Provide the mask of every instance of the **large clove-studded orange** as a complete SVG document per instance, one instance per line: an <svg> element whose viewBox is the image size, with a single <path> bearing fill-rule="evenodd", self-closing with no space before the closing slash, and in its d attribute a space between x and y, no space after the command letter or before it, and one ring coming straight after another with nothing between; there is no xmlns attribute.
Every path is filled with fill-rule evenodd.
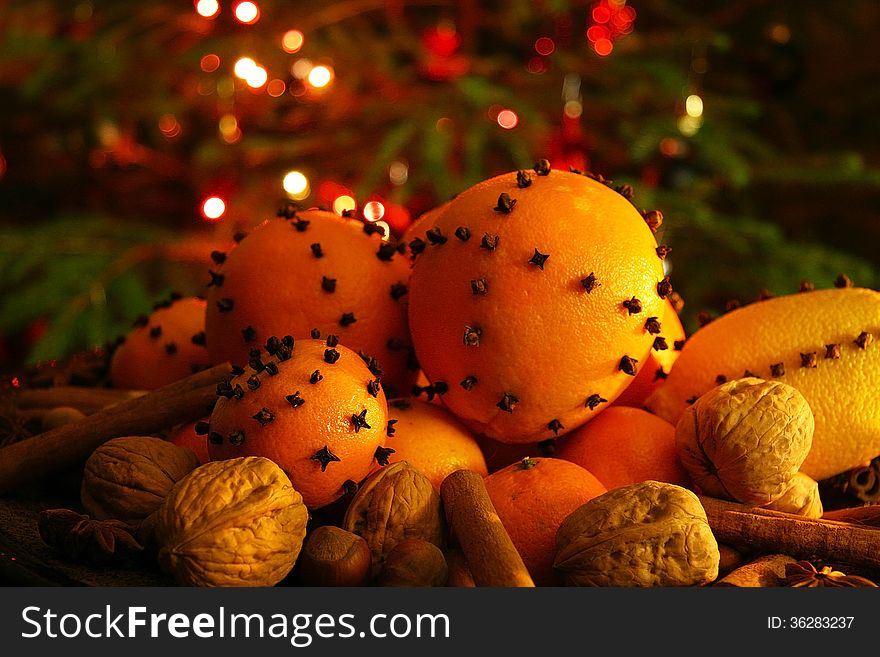
<svg viewBox="0 0 880 657"><path fill-rule="evenodd" d="M296 339L308 337L314 327L322 334L338 334L341 344L375 358L383 373L382 380L389 390L408 391L419 368L412 356L406 317L409 269L409 260L390 243L383 241L372 225L319 210L309 210L266 221L254 229L229 253L215 259L216 266L207 297L206 333L208 350L213 362L245 363L251 348L264 344L270 336L291 334Z"/></svg>
<svg viewBox="0 0 880 657"><path fill-rule="evenodd" d="M680 352L680 348L686 339L686 334L678 315L670 302L667 298L665 309L659 317L645 317L645 329L654 336L650 352L632 382L615 401L612 405L641 408L649 395L664 382Z"/></svg>
<svg viewBox="0 0 880 657"><path fill-rule="evenodd" d="M457 195L436 218L431 229L449 238L444 244L427 243L414 262L409 298L410 327L418 359L429 380L447 382L449 389L442 402L474 431L507 443L536 442L561 435L581 425L616 399L645 361L656 337L645 326L647 318L663 316L668 285L653 233L635 207L617 191L591 177L541 166L530 177L530 184L520 187L516 172L489 179ZM463 226L471 237L465 241L454 236Z"/></svg>
<svg viewBox="0 0 880 657"><path fill-rule="evenodd" d="M282 338L272 356L255 351L246 369L218 387L220 397L212 413L208 430L208 447L212 461L250 455L270 458L283 469L309 508L318 508L333 502L369 473L385 442L387 422L387 404L384 391L359 355L337 343L334 335L326 341L309 339L293 341L288 337Z"/></svg>

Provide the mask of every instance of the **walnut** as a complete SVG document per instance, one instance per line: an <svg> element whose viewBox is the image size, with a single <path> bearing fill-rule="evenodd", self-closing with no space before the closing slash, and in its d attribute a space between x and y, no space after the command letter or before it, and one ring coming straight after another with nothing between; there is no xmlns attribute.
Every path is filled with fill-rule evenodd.
<svg viewBox="0 0 880 657"><path fill-rule="evenodd" d="M561 573L566 584L578 586L678 586L701 585L714 581L718 574L719 549L708 523L705 511L695 493L676 485L653 481L647 481L614 489L585 503L566 518L557 531L555 569Z"/></svg>
<svg viewBox="0 0 880 657"><path fill-rule="evenodd" d="M823 506L820 496L818 483L807 475L799 471L792 479L789 486L779 497L763 508L799 515L810 518L821 518L823 514Z"/></svg>
<svg viewBox="0 0 880 657"><path fill-rule="evenodd" d="M155 531L160 566L181 585L222 587L241 586L274 586L288 574L297 560L305 535L308 513L301 496L291 485L289 478L275 463L264 457L241 457L228 460L211 462L197 468L174 487L156 514Z"/></svg>
<svg viewBox="0 0 880 657"><path fill-rule="evenodd" d="M372 575L376 575L381 571L386 555L402 540L408 538L419 538L443 548L445 534L445 520L439 496L430 480L404 460L384 467L374 473L364 481L348 507L343 524L344 529L363 537L370 547L372 555Z"/></svg>
<svg viewBox="0 0 880 657"><path fill-rule="evenodd" d="M756 505L766 505L783 495L811 449L814 426L813 415L807 401L794 387L778 381L766 381L756 378L743 378L726 383L704 394L683 414L676 427L676 447L680 460L691 476L694 484L706 495Z"/></svg>
<svg viewBox="0 0 880 657"><path fill-rule="evenodd" d="M91 516L98 519L118 519L135 527L160 506L173 485L199 465L199 460L193 451L154 437L122 437L113 439L98 447L86 461L80 494L82 504Z"/></svg>

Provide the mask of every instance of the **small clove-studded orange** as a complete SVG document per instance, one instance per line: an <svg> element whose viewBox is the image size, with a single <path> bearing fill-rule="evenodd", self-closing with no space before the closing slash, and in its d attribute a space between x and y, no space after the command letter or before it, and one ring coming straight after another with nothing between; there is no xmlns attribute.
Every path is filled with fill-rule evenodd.
<svg viewBox="0 0 880 657"><path fill-rule="evenodd" d="M412 356L406 314L410 260L398 251L393 243L383 242L376 226L317 210L309 210L266 221L254 229L227 254L215 254L207 300L206 330L209 354L214 362L244 363L250 349L263 343L272 335L292 335L295 339L308 338L313 327L323 334L338 334L342 345L376 358L385 385L402 393L409 390L419 367Z"/></svg>
<svg viewBox="0 0 880 657"><path fill-rule="evenodd" d="M111 361L110 378L113 388L137 390L151 390L184 378L209 365L209 355L205 348L205 321L206 301L195 297L187 297L157 304L153 312L148 316L140 319L121 345L116 348Z"/></svg>
<svg viewBox="0 0 880 657"><path fill-rule="evenodd" d="M385 442L387 422L387 404L384 391L359 355L337 343L334 336L325 341L308 339L293 341L285 336L272 354L254 354L244 371L218 386L219 399L211 416L208 437L209 453L213 461L246 456L262 456L270 459L283 469L309 508L323 507L336 500L367 476L377 458L384 460L382 449Z"/></svg>
<svg viewBox="0 0 880 657"><path fill-rule="evenodd" d="M555 556L555 543L557 529L564 519L577 508L591 499L606 492L606 487L592 474L577 464L555 458L526 458L484 478L485 486L498 515L536 584L541 585L555 585L559 583L552 567Z"/></svg>
<svg viewBox="0 0 880 657"><path fill-rule="evenodd" d="M446 205L427 232L413 267L409 298L409 319L416 355L429 380L446 382L450 390L442 398L447 407L475 432L509 444L536 442L560 436L584 423L617 398L645 362L655 338L645 327L646 318L662 315L669 286L653 234L640 213L620 192L596 179L567 171L551 170L544 160L534 171L500 175L464 191Z"/></svg>

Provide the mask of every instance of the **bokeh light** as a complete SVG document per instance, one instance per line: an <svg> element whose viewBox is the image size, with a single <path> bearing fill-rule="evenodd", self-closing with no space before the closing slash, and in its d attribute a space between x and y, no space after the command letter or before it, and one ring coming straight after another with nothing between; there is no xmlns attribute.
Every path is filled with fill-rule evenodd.
<svg viewBox="0 0 880 657"><path fill-rule="evenodd" d="M226 208L226 204L224 200L217 196L210 196L204 200L201 206L201 213L205 220L213 222L218 220L225 214Z"/></svg>
<svg viewBox="0 0 880 657"><path fill-rule="evenodd" d="M577 100L568 100L564 105L563 111L565 115L569 118L575 119L580 117L583 112L583 106L581 102Z"/></svg>
<svg viewBox="0 0 880 657"><path fill-rule="evenodd" d="M513 110L505 109L498 113L496 121L499 126L505 129L513 129L518 123L519 119L517 114Z"/></svg>
<svg viewBox="0 0 880 657"><path fill-rule="evenodd" d="M286 52L292 54L298 52L302 47L304 43L304 36L302 32L295 29L286 31L282 38L282 49Z"/></svg>
<svg viewBox="0 0 880 657"><path fill-rule="evenodd" d="M341 195L336 198L333 203L333 209L337 214L342 215L343 212L348 211L352 211L357 208L357 204L354 198L349 195Z"/></svg>
<svg viewBox="0 0 880 657"><path fill-rule="evenodd" d="M300 58L293 63L290 70L293 76L298 79L305 79L309 74L313 67L313 63L308 58Z"/></svg>
<svg viewBox="0 0 880 657"><path fill-rule="evenodd" d="M311 86L317 88L322 88L327 86L331 81L333 77L333 71L327 66L320 65L312 67L308 74L308 81Z"/></svg>
<svg viewBox="0 0 880 657"><path fill-rule="evenodd" d="M376 227L381 229L382 233L381 232L383 241L389 241L391 234L391 229L389 224L384 221L380 220L373 223Z"/></svg>
<svg viewBox="0 0 880 657"><path fill-rule="evenodd" d="M301 172L297 170L292 170L285 175L282 182L282 186L287 193L296 199L305 198L308 194L310 186L308 178Z"/></svg>
<svg viewBox="0 0 880 657"><path fill-rule="evenodd" d="M173 139L181 135L182 129L176 117L172 114L165 114L160 117L158 124L160 130L166 139Z"/></svg>
<svg viewBox="0 0 880 657"><path fill-rule="evenodd" d="M392 184L399 186L404 184L408 181L409 168L407 163L402 161L393 161L389 168L389 179Z"/></svg>
<svg viewBox="0 0 880 657"><path fill-rule="evenodd" d="M692 117L700 117L703 113L703 100L699 95L691 94L686 98L685 105L686 113Z"/></svg>
<svg viewBox="0 0 880 657"><path fill-rule="evenodd" d="M602 5L598 5L592 8L592 18L594 22L599 23L606 23L610 20L611 16L611 10L606 6Z"/></svg>
<svg viewBox="0 0 880 657"><path fill-rule="evenodd" d="M683 115L678 120L678 128L682 135L689 137L695 135L699 130L702 124L702 117L695 117L688 115Z"/></svg>
<svg viewBox="0 0 880 657"><path fill-rule="evenodd" d="M203 56L200 61L200 66L201 70L208 73L217 70L220 64L220 58L215 54L211 53Z"/></svg>
<svg viewBox="0 0 880 657"><path fill-rule="evenodd" d="M268 82L266 90L268 95L275 98L282 96L286 90L286 83L280 79L276 78Z"/></svg>
<svg viewBox="0 0 880 657"><path fill-rule="evenodd" d="M383 218L385 213L385 207L380 201L370 201L364 205L363 211L364 219L369 222L376 222Z"/></svg>
<svg viewBox="0 0 880 657"><path fill-rule="evenodd" d="M596 53L601 56L606 56L610 54L613 49L613 45L610 39L606 38L599 38L593 46Z"/></svg>
<svg viewBox="0 0 880 657"><path fill-rule="evenodd" d="M241 136L241 132L239 127L237 118L231 114L226 114L220 118L218 126L222 139L228 143L234 143L239 140Z"/></svg>
<svg viewBox="0 0 880 657"><path fill-rule="evenodd" d="M536 40L534 47L537 53L543 56L550 56L555 50L555 43L550 37L541 37Z"/></svg>
<svg viewBox="0 0 880 657"><path fill-rule="evenodd" d="M242 57L235 62L233 69L235 75L240 78L246 80L248 76L257 66L256 62L251 57Z"/></svg>
<svg viewBox="0 0 880 657"><path fill-rule="evenodd" d="M248 86L255 89L258 89L265 85L268 79L268 72L262 66L256 65L248 74L245 80Z"/></svg>
<svg viewBox="0 0 880 657"><path fill-rule="evenodd" d="M233 11L237 20L245 24L251 24L256 23L260 15L260 11L257 5L253 2L248 1L244 1L236 4Z"/></svg>
<svg viewBox="0 0 880 657"><path fill-rule="evenodd" d="M195 5L196 12L201 16L205 18L214 18L219 14L220 8L219 3L215 0L196 0Z"/></svg>

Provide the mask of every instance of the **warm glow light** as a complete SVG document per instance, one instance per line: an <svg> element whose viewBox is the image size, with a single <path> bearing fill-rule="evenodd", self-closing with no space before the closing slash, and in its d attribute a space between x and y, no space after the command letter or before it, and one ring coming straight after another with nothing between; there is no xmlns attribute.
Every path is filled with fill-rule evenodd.
<svg viewBox="0 0 880 657"><path fill-rule="evenodd" d="M369 222L376 222L383 218L385 213L385 207L380 201L371 201L366 203L363 210L364 219Z"/></svg>
<svg viewBox="0 0 880 657"><path fill-rule="evenodd" d="M702 116L703 112L703 101L701 97L695 94L691 94L686 98L685 107L688 115L696 118Z"/></svg>
<svg viewBox="0 0 880 657"><path fill-rule="evenodd" d="M246 79L253 70L257 67L256 63L252 58L246 57L242 57L235 62L233 70L236 76L242 79Z"/></svg>
<svg viewBox="0 0 880 657"><path fill-rule="evenodd" d="M296 53L301 49L304 43L304 36L302 32L293 28L285 33L282 38L282 47L285 52L290 53Z"/></svg>
<svg viewBox="0 0 880 657"><path fill-rule="evenodd" d="M284 81L277 78L270 81L267 86L267 92L269 96L277 98L281 96L285 93L286 89L286 85Z"/></svg>
<svg viewBox="0 0 880 657"><path fill-rule="evenodd" d="M547 64L545 58L538 56L531 57L526 67L528 72L536 74L540 74L546 72L547 68Z"/></svg>
<svg viewBox="0 0 880 657"><path fill-rule="evenodd" d="M219 13L220 9L219 3L215 0L197 0L195 4L196 11L201 16L207 18L214 18Z"/></svg>
<svg viewBox="0 0 880 657"><path fill-rule="evenodd" d="M180 125L176 118L173 114L164 114L159 120L158 125L160 130L167 139L172 139L177 137L180 135L182 130Z"/></svg>
<svg viewBox="0 0 880 657"><path fill-rule="evenodd" d="M513 129L518 123L518 117L516 113L509 109L504 109L498 113L496 120L499 126L505 129Z"/></svg>
<svg viewBox="0 0 880 657"><path fill-rule="evenodd" d="M348 195L341 195L336 198L333 203L333 211L340 215L345 211L351 211L356 209L357 205L355 199Z"/></svg>
<svg viewBox="0 0 880 657"><path fill-rule="evenodd" d="M236 19L245 24L253 24L259 19L260 11L258 7L255 3L249 1L245 1L235 5L234 12Z"/></svg>
<svg viewBox="0 0 880 657"><path fill-rule="evenodd" d="M226 114L219 119L219 130L222 135L226 136L231 134L238 130L238 122L236 117L231 114Z"/></svg>
<svg viewBox="0 0 880 657"><path fill-rule="evenodd" d="M778 23L771 26L769 30L769 35L772 40L780 44L786 44L791 38L791 30L786 24Z"/></svg>
<svg viewBox="0 0 880 657"><path fill-rule="evenodd" d="M293 196L299 196L309 189L309 182L306 176L299 171L294 170L287 173L283 179L282 186L287 193Z"/></svg>
<svg viewBox="0 0 880 657"><path fill-rule="evenodd" d="M695 135L702 125L702 118L687 115L679 117L678 121L678 129L683 135L689 137Z"/></svg>
<svg viewBox="0 0 880 657"><path fill-rule="evenodd" d="M233 96L235 92L235 82L233 78L225 76L223 78L217 81L216 87L217 95L221 98L229 98Z"/></svg>
<svg viewBox="0 0 880 657"><path fill-rule="evenodd" d="M315 66L308 72L308 81L311 86L317 88L322 88L326 86L331 82L333 75L331 69L325 66Z"/></svg>
<svg viewBox="0 0 880 657"><path fill-rule="evenodd" d="M608 39L610 35L608 28L600 25L594 25L587 29L587 38L591 43L595 43L601 39Z"/></svg>
<svg viewBox="0 0 880 657"><path fill-rule="evenodd" d="M564 108L564 114L568 117L573 119L578 118L582 115L583 109L582 103L577 100L570 100L565 103Z"/></svg>
<svg viewBox="0 0 880 657"><path fill-rule="evenodd" d="M613 45L610 39L605 38L601 38L596 41L594 45L594 49L597 54L601 56L606 56L610 54L613 49Z"/></svg>
<svg viewBox="0 0 880 657"><path fill-rule="evenodd" d="M670 137L663 138L658 146L662 154L667 157L676 157L682 155L684 152L684 144L678 139Z"/></svg>
<svg viewBox="0 0 880 657"><path fill-rule="evenodd" d="M389 179L391 183L398 186L406 183L408 179L408 166L405 162L399 161L394 161L389 168Z"/></svg>
<svg viewBox="0 0 880 657"><path fill-rule="evenodd" d="M303 79L308 76L313 67L312 61L306 58L300 58L291 67L291 74L298 79Z"/></svg>
<svg viewBox="0 0 880 657"><path fill-rule="evenodd" d="M541 37L536 40L534 47L536 51L541 55L548 56L555 51L555 43L550 37Z"/></svg>
<svg viewBox="0 0 880 657"><path fill-rule="evenodd" d="M257 89L266 84L268 77L268 72L261 66L255 66L248 74L246 78L246 83L252 88Z"/></svg>
<svg viewBox="0 0 880 657"><path fill-rule="evenodd" d="M383 241L389 240L391 235L391 230L390 226L387 222L379 220L381 221L376 221L374 225L382 230L382 237Z"/></svg>
<svg viewBox="0 0 880 657"><path fill-rule="evenodd" d="M209 221L217 221L222 217L226 209L226 204L220 197L212 196L204 200L201 207L201 212L204 218Z"/></svg>
<svg viewBox="0 0 880 657"><path fill-rule="evenodd" d="M594 22L599 23L607 23L611 17L611 12L609 8L602 5L597 5L592 10L592 18Z"/></svg>
<svg viewBox="0 0 880 657"><path fill-rule="evenodd" d="M207 72L211 72L216 71L220 64L220 58L215 54L207 54L202 57L200 61L200 66L202 71Z"/></svg>

